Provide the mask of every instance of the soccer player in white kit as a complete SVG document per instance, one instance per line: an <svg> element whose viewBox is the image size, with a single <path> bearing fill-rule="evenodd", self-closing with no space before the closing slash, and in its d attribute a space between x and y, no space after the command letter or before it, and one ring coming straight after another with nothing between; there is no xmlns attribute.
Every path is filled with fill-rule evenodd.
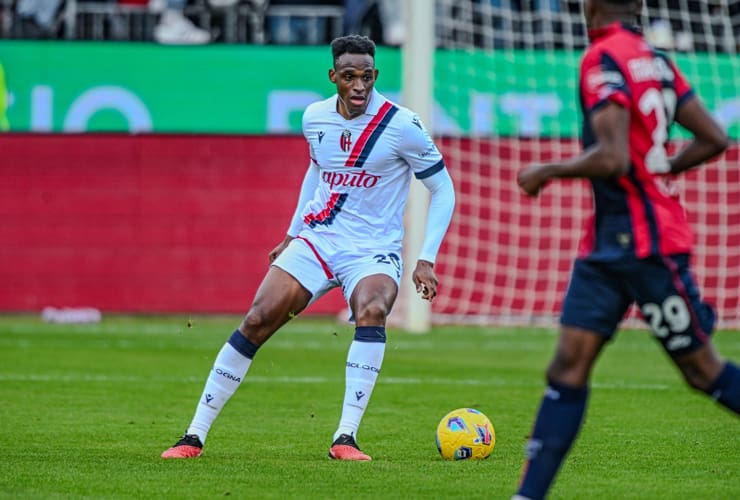
<svg viewBox="0 0 740 500"><path fill-rule="evenodd" d="M451 219L455 202L454 187L440 153L416 114L389 101L373 88L379 73L374 64L375 45L367 36L349 35L332 41L333 66L329 71L329 80L336 85L337 94L328 99L309 105L303 116L303 133L309 145L310 160L295 213L284 240L269 254L271 264L243 321L218 354L193 418L182 439L162 454L162 458L190 458L200 456L208 432L215 418L243 380L259 347L290 319L332 288L341 287L356 327L346 364L346 385L341 418L328 457L341 460L371 460L357 445L356 434L382 366L386 339L385 324L397 296L402 269L403 214L412 175L421 180L431 194L425 239L412 276L418 292L429 302L436 296L438 282L432 266Z"/></svg>

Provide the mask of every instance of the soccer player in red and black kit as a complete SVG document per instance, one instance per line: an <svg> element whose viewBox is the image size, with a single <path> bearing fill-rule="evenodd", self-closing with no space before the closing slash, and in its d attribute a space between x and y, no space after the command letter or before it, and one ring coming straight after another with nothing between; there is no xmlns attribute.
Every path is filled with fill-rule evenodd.
<svg viewBox="0 0 740 500"><path fill-rule="evenodd" d="M718 355L709 338L715 323L714 309L702 301L689 266L692 238L683 210L669 184L671 176L697 166L721 153L728 145L728 137L704 107L675 65L648 45L633 24L641 9L641 0L585 0L584 9L591 44L582 59L579 84L583 121L583 154L555 163L530 165L518 174L518 183L525 193L534 197L553 178L588 178L593 186L594 213L579 248L562 309L558 346L546 373L547 385L527 448L527 459L516 499L544 499L580 428L587 402L589 377L600 351L611 338L631 304L636 303L655 336L691 387L706 394L736 414L740 413L740 369ZM672 158L667 155L668 128L674 120L692 133L693 139Z"/></svg>

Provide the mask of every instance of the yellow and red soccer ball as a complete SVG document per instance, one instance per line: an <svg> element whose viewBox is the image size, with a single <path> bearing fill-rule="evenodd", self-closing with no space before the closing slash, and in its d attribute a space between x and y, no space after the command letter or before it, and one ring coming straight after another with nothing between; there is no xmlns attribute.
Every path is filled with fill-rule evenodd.
<svg viewBox="0 0 740 500"><path fill-rule="evenodd" d="M487 416L478 410L470 408L460 408L450 412L441 419L436 431L436 444L442 458L446 460L478 460L488 458L494 449L495 443L495 429Z"/></svg>

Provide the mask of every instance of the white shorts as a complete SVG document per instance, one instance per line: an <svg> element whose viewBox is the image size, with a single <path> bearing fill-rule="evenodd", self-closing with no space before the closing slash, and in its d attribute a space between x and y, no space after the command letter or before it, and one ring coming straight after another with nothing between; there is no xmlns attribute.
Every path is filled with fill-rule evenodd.
<svg viewBox="0 0 740 500"><path fill-rule="evenodd" d="M384 274L392 278L399 287L402 273L402 260L400 252L364 251L353 248L340 248L322 238L314 238L310 241L301 235L290 242L288 246L277 258L272 265L279 267L291 275L312 294L310 304L332 289L340 286L348 306L354 289L360 280L370 275Z"/></svg>

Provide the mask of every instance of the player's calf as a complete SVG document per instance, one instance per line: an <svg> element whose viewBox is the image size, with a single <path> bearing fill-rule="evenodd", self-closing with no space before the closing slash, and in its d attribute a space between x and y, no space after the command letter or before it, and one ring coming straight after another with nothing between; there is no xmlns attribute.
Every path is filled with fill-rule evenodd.
<svg viewBox="0 0 740 500"><path fill-rule="evenodd" d="M740 415L740 369L731 362L727 362L722 371L713 384L705 391L710 397L736 414Z"/></svg>

